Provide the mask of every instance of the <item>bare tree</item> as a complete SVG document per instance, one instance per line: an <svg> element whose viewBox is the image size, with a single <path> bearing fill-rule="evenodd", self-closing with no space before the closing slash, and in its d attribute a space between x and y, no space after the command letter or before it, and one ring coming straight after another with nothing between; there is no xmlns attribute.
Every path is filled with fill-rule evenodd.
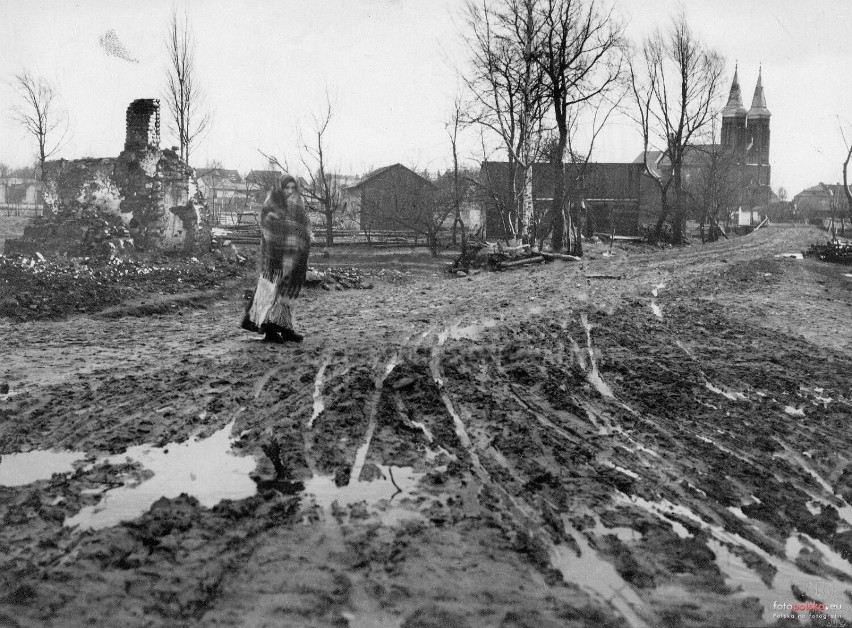
<svg viewBox="0 0 852 628"><path fill-rule="evenodd" d="M326 106L323 112L314 116L310 143L301 140L300 159L310 175L305 195L308 206L322 213L325 219L326 235L326 246L332 246L334 239L334 219L343 206L342 191L339 175L329 172L327 149L327 131L333 117L333 106L330 98L326 94ZM298 135L303 138L301 129Z"/></svg>
<svg viewBox="0 0 852 628"><path fill-rule="evenodd" d="M38 162L41 181L45 177L44 166L47 159L52 156L60 149L68 131L68 121L66 113L59 109L57 92L53 86L42 77L35 75L27 69L13 77L13 85L20 97L20 102L13 110L13 116L36 141L38 146Z"/></svg>
<svg viewBox="0 0 852 628"><path fill-rule="evenodd" d="M841 127L841 134L847 147L847 154L842 166L843 178L843 188L850 220L852 223L852 187L850 187L849 176L849 166L852 161L852 144L848 143L842 126Z"/></svg>
<svg viewBox="0 0 852 628"><path fill-rule="evenodd" d="M204 189L204 194L210 208L212 224L217 225L221 224L221 213L226 204L226 200L220 188L220 172L223 165L220 160L213 159L208 161L203 167L195 171L195 175L196 183L201 182ZM231 200L233 200L233 194Z"/></svg>
<svg viewBox="0 0 852 628"><path fill-rule="evenodd" d="M445 126L450 142L453 162L451 196L450 201L452 205L453 224L452 229L453 244L457 244L457 227L461 231L461 239L462 255L466 257L468 245L466 226L461 215L461 205L464 198L467 184L461 177L459 166L458 143L458 136L463 123L463 115L464 107L461 99L458 95L454 101L449 119Z"/></svg>
<svg viewBox="0 0 852 628"><path fill-rule="evenodd" d="M501 0L497 2L482 0L481 5L472 1L467 6L468 29L467 44L470 51L470 70L463 79L473 101L473 109L466 117L466 122L480 125L482 129L497 138L509 161L508 181L496 182L491 194L503 204L501 189L512 190L512 199L505 225L513 236L528 241L532 206L532 166L539 158L543 126L548 103L542 68L535 60L534 52L540 26L535 8L539 0ZM487 152L483 141L483 156ZM487 180L480 183L488 186Z"/></svg>
<svg viewBox="0 0 852 628"><path fill-rule="evenodd" d="M777 191L777 195L780 201L785 203L788 199L788 192L786 188L782 186L780 186Z"/></svg>
<svg viewBox="0 0 852 628"><path fill-rule="evenodd" d="M0 162L0 179L4 180L10 176L11 168L9 165L3 162Z"/></svg>
<svg viewBox="0 0 852 628"><path fill-rule="evenodd" d="M673 244L683 243L685 227L685 199L683 169L686 155L710 129L719 95L723 63L721 56L698 40L686 21L685 15L680 14L666 32L658 30L644 41L641 52L630 64L631 85L642 134L646 173L655 181L661 197L661 211L651 238L659 240L666 221L671 224ZM656 148L669 163L662 169L651 164L651 148Z"/></svg>
<svg viewBox="0 0 852 628"><path fill-rule="evenodd" d="M383 230L402 231L424 236L428 244L433 257L437 257L440 235L444 230L446 222L453 212L452 183L447 186L447 178L433 180L425 173L419 175L411 169L394 168L373 179L368 189L362 192L361 207L362 229L368 234Z"/></svg>
<svg viewBox="0 0 852 628"><path fill-rule="evenodd" d="M698 211L702 243L716 241L720 235L727 238L721 223L729 216L738 203L740 196L738 181L738 166L731 151L726 151L721 145L714 143L700 150L699 164L694 177L685 187L695 204ZM705 224L709 228L705 240Z"/></svg>
<svg viewBox="0 0 852 628"><path fill-rule="evenodd" d="M173 8L166 43L169 60L166 76L165 100L172 118L172 131L177 135L179 143L179 155L182 161L188 164L193 146L209 128L212 122L212 114L205 104L203 94L197 82L197 71L195 65L195 41L186 14L182 20L178 19L177 12Z"/></svg>
<svg viewBox="0 0 852 628"><path fill-rule="evenodd" d="M538 4L542 26L536 58L544 72L556 128L555 142L550 155L555 177L555 187L552 205L554 223L552 244L556 250L568 244L573 254L583 254L579 226L575 224L566 202L564 159L569 152L573 162L582 153L574 143L579 124L591 111L592 131L592 142L621 98L620 81L624 55L623 26L615 17L611 8L607 9L597 0L543 0ZM590 147L582 162L587 163L591 151ZM571 242L565 242L564 235L568 236Z"/></svg>

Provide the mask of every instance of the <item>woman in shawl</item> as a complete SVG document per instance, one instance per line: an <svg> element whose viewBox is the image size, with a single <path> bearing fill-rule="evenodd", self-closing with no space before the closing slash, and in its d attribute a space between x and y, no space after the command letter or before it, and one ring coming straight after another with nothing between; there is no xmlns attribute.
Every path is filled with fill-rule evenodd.
<svg viewBox="0 0 852 628"><path fill-rule="evenodd" d="M261 212L261 238L259 256L259 276L254 294L248 304L242 323L244 329L265 334L265 341L279 343L288 342L301 342L303 336L295 332L292 313L293 303L305 281L310 241L310 229L304 202L294 178L285 172L276 186L267 196Z"/></svg>

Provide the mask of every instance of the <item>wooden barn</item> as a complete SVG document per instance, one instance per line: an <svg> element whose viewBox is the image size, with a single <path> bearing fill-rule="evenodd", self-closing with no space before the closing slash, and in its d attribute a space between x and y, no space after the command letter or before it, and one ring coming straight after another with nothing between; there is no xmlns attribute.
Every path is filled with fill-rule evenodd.
<svg viewBox="0 0 852 628"><path fill-rule="evenodd" d="M586 207L585 234L602 233L629 236L638 236L643 203L642 198L652 193L641 164L627 163L566 163L563 168L566 195L569 201L576 203L584 202ZM491 240L511 237L505 208L513 207L512 179L509 162L483 162L480 173L480 180L485 192L482 196L486 222L487 237ZM549 163L535 163L532 170L532 189L533 211L543 222L550 213L556 184L553 166ZM521 190L520 184L515 188Z"/></svg>
<svg viewBox="0 0 852 628"><path fill-rule="evenodd" d="M364 232L421 230L424 226L433 208L435 187L430 181L408 168L398 163L371 171L362 177L358 183L344 189L344 199L347 205L347 211L354 212L360 216L360 227Z"/></svg>

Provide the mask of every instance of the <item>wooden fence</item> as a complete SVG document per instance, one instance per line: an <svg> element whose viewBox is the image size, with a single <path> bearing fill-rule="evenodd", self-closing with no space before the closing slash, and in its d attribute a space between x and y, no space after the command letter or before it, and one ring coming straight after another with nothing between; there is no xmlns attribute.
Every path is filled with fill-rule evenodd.
<svg viewBox="0 0 852 628"><path fill-rule="evenodd" d="M333 245L340 245L395 246L428 246L428 240L424 234L412 231L394 230L379 230L367 232L362 230L333 230ZM260 227L255 224L240 224L217 229L220 241L228 240L236 244L254 244L258 242L260 237ZM326 241L326 232L324 228L315 226L312 233L314 245L323 246ZM444 246L452 242L452 235L450 231L442 231L439 235L439 245Z"/></svg>
<svg viewBox="0 0 852 628"><path fill-rule="evenodd" d="M43 214L43 204L39 203L0 203L0 215L10 216L31 217L39 216Z"/></svg>

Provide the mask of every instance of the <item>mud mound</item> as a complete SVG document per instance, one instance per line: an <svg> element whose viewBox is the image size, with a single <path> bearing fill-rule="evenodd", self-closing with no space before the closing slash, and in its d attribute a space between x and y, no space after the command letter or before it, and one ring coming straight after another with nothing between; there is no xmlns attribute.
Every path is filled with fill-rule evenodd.
<svg viewBox="0 0 852 628"><path fill-rule="evenodd" d="M0 317L7 317L17 321L62 319L75 313L94 312L119 304L125 299L144 294L171 295L186 292L219 288L225 281L243 276L246 272L245 267L240 264L204 262L197 260L165 259L158 262L115 258L58 258L46 259L38 254L31 257L22 255L0 256Z"/></svg>

